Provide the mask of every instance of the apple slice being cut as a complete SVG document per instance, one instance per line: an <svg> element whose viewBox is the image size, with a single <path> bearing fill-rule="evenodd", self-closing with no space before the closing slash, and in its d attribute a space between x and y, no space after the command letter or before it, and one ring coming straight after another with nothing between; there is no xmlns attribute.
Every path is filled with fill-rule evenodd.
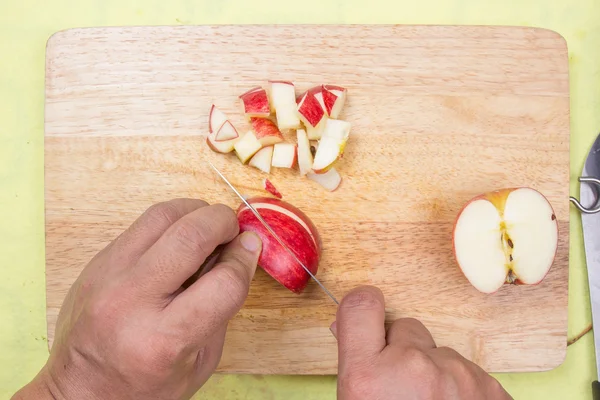
<svg viewBox="0 0 600 400"><path fill-rule="evenodd" d="M334 119L338 118L344 106L347 94L347 89L339 86L331 85L323 85L324 100L327 112L330 117Z"/></svg>
<svg viewBox="0 0 600 400"><path fill-rule="evenodd" d="M298 163L301 177L305 175L311 171L313 163L313 156L311 152L309 139L308 139L306 131L299 129L297 131L297 140L298 146L297 150L298 154Z"/></svg>
<svg viewBox="0 0 600 400"><path fill-rule="evenodd" d="M275 111L277 120L277 124L280 130L289 129L296 129L300 127L300 120L296 111L297 106L295 92L295 88L293 83L288 81L270 81L270 94L271 102Z"/></svg>
<svg viewBox="0 0 600 400"><path fill-rule="evenodd" d="M225 114L221 111L213 104L211 107L209 114L209 133L217 132L228 119Z"/></svg>
<svg viewBox="0 0 600 400"><path fill-rule="evenodd" d="M268 174L270 173L273 153L273 146L269 146L261 149L249 160L249 165L254 167Z"/></svg>
<svg viewBox="0 0 600 400"><path fill-rule="evenodd" d="M326 172L322 174L308 173L307 177L322 186L329 191L334 191L338 188L341 183L342 179L341 177L335 168L331 168Z"/></svg>
<svg viewBox="0 0 600 400"><path fill-rule="evenodd" d="M265 90L260 87L256 87L251 89L245 93L239 96L242 102L243 107L246 117L267 117L271 114L271 110L266 90Z"/></svg>
<svg viewBox="0 0 600 400"><path fill-rule="evenodd" d="M548 200L539 192L530 188L505 189L478 196L468 202L459 214L454 228L453 239L454 252L458 264L468 281L478 290L484 293L494 293L505 283L510 283L530 285L539 283L546 275L553 264L558 244L558 226L556 217Z"/></svg>
<svg viewBox="0 0 600 400"><path fill-rule="evenodd" d="M225 121L216 134L214 140L217 142L221 142L230 140L240 137L237 131L231 123L230 121Z"/></svg>
<svg viewBox="0 0 600 400"><path fill-rule="evenodd" d="M256 137L263 146L269 146L278 143L283 142L284 139L279 129L270 119L262 118L251 118L251 123Z"/></svg>
<svg viewBox="0 0 600 400"><path fill-rule="evenodd" d="M235 143L234 148L238 157L242 163L246 163L252 156L262 148L262 146L252 131L249 131L243 136Z"/></svg>
<svg viewBox="0 0 600 400"><path fill-rule="evenodd" d="M297 146L293 144L287 143L279 143L274 145L274 149L272 161L272 166L282 168L292 168L295 166L297 159Z"/></svg>

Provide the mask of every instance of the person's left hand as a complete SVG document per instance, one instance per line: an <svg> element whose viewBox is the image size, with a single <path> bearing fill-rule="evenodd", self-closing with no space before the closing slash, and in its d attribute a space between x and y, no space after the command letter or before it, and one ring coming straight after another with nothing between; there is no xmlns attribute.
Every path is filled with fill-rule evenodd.
<svg viewBox="0 0 600 400"><path fill-rule="evenodd" d="M54 342L48 362L34 381L15 395L15 399L31 398L42 399L182 399L191 397L212 374L220 361L228 322L239 310L245 301L261 249L260 239L252 233L244 233L238 236L239 228L235 213L224 205L209 205L201 200L179 199L152 206L121 235L93 258L71 288L60 311ZM213 268L185 289L183 284L197 272L201 265L217 246L228 242Z"/></svg>

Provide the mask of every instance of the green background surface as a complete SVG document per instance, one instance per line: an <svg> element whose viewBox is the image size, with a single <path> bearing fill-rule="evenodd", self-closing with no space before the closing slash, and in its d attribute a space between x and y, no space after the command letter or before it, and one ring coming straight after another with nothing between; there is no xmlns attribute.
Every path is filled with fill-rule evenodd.
<svg viewBox="0 0 600 400"><path fill-rule="evenodd" d="M260 0L95 0L0 0L0 398L6 398L32 378L47 359L45 307L44 250L43 155L44 65L46 40L56 31L76 27L128 25L233 24L262 23L359 23L517 25L548 28L557 31L567 40L569 51L571 98L571 195L578 192L577 178L590 145L600 129L600 0L493 0L420 0L416 1L350 0L304 0L296 2ZM591 399L590 383L596 375L592 334L588 334L569 348L565 363L549 372L495 375L516 399ZM242 376L219 375L212 378L196 397L208 399L335 399L335 377ZM591 318L585 260L579 215L572 209L569 296L569 338L590 324Z"/></svg>

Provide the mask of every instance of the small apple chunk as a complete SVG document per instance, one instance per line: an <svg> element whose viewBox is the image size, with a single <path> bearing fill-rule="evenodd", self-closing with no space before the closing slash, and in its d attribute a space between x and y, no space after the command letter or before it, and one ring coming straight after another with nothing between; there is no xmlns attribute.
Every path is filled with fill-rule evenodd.
<svg viewBox="0 0 600 400"><path fill-rule="evenodd" d="M244 113L248 118L255 117L260 117L267 118L271 113L271 109L269 103L268 96L266 91L260 87L256 87L251 89L245 93L239 96L242 102Z"/></svg>
<svg viewBox="0 0 600 400"><path fill-rule="evenodd" d="M270 119L262 118L251 118L251 123L256 137L263 146L269 146L278 143L283 142L284 139L279 129Z"/></svg>
<svg viewBox="0 0 600 400"><path fill-rule="evenodd" d="M228 119L226 115L221 111L213 104L211 107L209 114L209 133L217 132Z"/></svg>
<svg viewBox="0 0 600 400"><path fill-rule="evenodd" d="M331 85L323 85L323 92L324 102L326 107L327 113L330 118L337 119L339 116L344 106L347 94L347 89L339 86Z"/></svg>
<svg viewBox="0 0 600 400"><path fill-rule="evenodd" d="M255 209L294 254L309 270L313 275L317 274L321 251L321 240L317 230L306 214L292 205L279 199L267 197L255 197L247 200ZM310 280L310 276L298 263L292 255L282 247L246 205L242 204L238 209L237 216L241 232L250 231L256 233L262 240L262 251L258 263L260 267L278 282L294 293L300 294L305 288Z"/></svg>
<svg viewBox="0 0 600 400"><path fill-rule="evenodd" d="M324 131L315 155L312 169L315 173L319 174L327 172L342 155L350 133L351 124L345 121L331 119L327 119Z"/></svg>
<svg viewBox="0 0 600 400"><path fill-rule="evenodd" d="M306 131L299 129L297 131L297 140L298 146L297 150L298 154L298 163L301 176L304 176L311 171L313 164L313 156L311 152L310 143Z"/></svg>
<svg viewBox="0 0 600 400"><path fill-rule="evenodd" d="M282 130L289 129L295 129L300 128L300 120L296 111L297 106L295 92L295 87L293 83L288 81L270 81L270 99L276 114L278 128Z"/></svg>
<svg viewBox="0 0 600 400"><path fill-rule="evenodd" d="M239 159L244 164L257 152L263 147L252 131L249 131L243 136L235 143L234 148Z"/></svg>
<svg viewBox="0 0 600 400"><path fill-rule="evenodd" d="M274 145L274 149L272 161L272 166L282 168L292 168L296 165L297 159L297 146L293 144L287 143L278 143Z"/></svg>
<svg viewBox="0 0 600 400"><path fill-rule="evenodd" d="M265 190L272 194L274 196L280 199L282 199L283 196L282 195L273 184L271 181L266 178L265 178L263 182Z"/></svg>
<svg viewBox="0 0 600 400"><path fill-rule="evenodd" d="M226 120L216 134L214 140L218 142L222 142L238 138L239 136L237 131L230 121Z"/></svg>
<svg viewBox="0 0 600 400"><path fill-rule="evenodd" d="M308 173L307 177L311 180L314 181L329 191L334 191L338 188L342 181L342 177L339 174L335 168L331 168L326 172L322 174Z"/></svg>
<svg viewBox="0 0 600 400"><path fill-rule="evenodd" d="M309 90L304 95L298 104L297 112L300 119L306 127L309 138L314 140L316 139L320 139L327 119L325 113L315 95Z"/></svg>
<svg viewBox="0 0 600 400"><path fill-rule="evenodd" d="M249 165L254 167L268 174L270 173L273 153L273 146L268 146L259 150L249 161Z"/></svg>
<svg viewBox="0 0 600 400"><path fill-rule="evenodd" d="M454 228L453 239L454 253L458 264L465 276L476 289L484 293L493 293L506 283L533 285L541 282L553 264L558 245L558 223L552 207L546 198L539 192L530 188L510 188L478 196L469 201L458 215Z"/></svg>

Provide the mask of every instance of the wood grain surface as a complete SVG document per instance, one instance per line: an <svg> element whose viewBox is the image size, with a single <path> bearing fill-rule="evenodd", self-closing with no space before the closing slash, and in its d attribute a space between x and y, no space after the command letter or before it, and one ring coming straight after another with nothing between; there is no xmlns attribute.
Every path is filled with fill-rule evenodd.
<svg viewBox="0 0 600 400"><path fill-rule="evenodd" d="M211 159L245 195L264 195L261 172L241 165L235 156L214 154L205 146L208 113L212 102L229 114L242 132L249 127L241 115L237 95L270 79L291 79L301 90L324 82L348 87L349 99L341 117L354 125L345 155L338 169L345 179L338 191L329 193L290 170L275 169L270 178L286 199L310 215L323 237L324 251L318 277L339 298L356 285L379 285L386 297L387 318L417 317L430 329L438 345L451 346L489 371L540 371L558 366L566 355L568 267L569 99L567 47L562 37L548 30L510 27L372 26L204 26L80 29L61 32L52 37L47 46L45 140L45 171L48 337L52 342L57 314L68 289L86 263L151 204L176 197L195 197L236 207L240 202L210 171L204 160ZM548 196L559 220L560 242L556 260L547 278L539 286L507 286L492 295L483 295L470 286L452 258L451 232L458 210L472 197L486 191L513 186L532 186ZM338 347L328 328L335 318L336 306L313 282L302 295L293 295L259 269L244 307L231 323L219 371L273 374L336 374Z"/></svg>

